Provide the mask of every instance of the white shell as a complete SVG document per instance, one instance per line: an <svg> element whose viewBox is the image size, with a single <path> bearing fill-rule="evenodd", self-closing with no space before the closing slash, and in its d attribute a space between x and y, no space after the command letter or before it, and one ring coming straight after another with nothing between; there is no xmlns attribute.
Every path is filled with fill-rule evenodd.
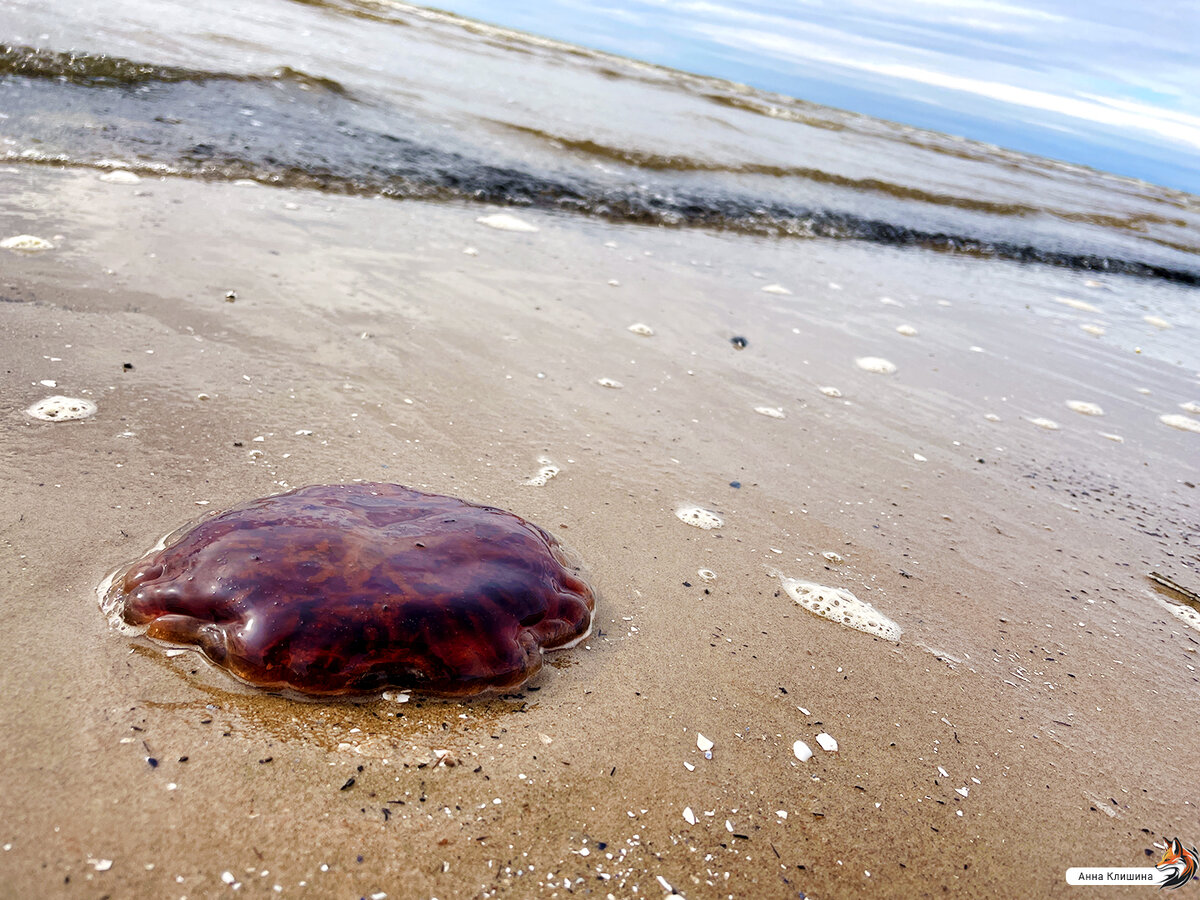
<svg viewBox="0 0 1200 900"><path fill-rule="evenodd" d="M1050 419L1043 417L1034 417L1028 419L1028 421L1038 427L1048 430L1058 430L1059 426L1057 423Z"/></svg>
<svg viewBox="0 0 1200 900"><path fill-rule="evenodd" d="M897 370L896 365L888 360L880 357L860 357L855 360L856 365L861 369L870 372L878 374L894 374Z"/></svg>
<svg viewBox="0 0 1200 900"><path fill-rule="evenodd" d="M104 173L99 176L98 180L108 183L124 185L134 185L140 183L140 177L134 173L126 170L118 169Z"/></svg>
<svg viewBox="0 0 1200 900"><path fill-rule="evenodd" d="M477 218L476 222L495 229L513 232L530 233L535 233L539 231L538 227L506 213L498 213Z"/></svg>
<svg viewBox="0 0 1200 900"><path fill-rule="evenodd" d="M1178 414L1166 414L1160 416L1159 420L1164 424L1180 430L1200 433L1200 421Z"/></svg>

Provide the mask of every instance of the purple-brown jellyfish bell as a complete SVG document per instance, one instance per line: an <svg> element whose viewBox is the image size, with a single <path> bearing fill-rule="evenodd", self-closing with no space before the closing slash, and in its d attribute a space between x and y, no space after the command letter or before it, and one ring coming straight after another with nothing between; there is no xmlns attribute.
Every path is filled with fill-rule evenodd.
<svg viewBox="0 0 1200 900"><path fill-rule="evenodd" d="M101 605L112 620L170 645L194 645L214 663L253 686L317 696L365 695L390 689L456 697L516 688L540 670L544 651L572 647L590 633L595 596L556 540L541 528L509 512L391 484L316 485L245 503L173 534L144 557L110 576L101 587Z"/></svg>

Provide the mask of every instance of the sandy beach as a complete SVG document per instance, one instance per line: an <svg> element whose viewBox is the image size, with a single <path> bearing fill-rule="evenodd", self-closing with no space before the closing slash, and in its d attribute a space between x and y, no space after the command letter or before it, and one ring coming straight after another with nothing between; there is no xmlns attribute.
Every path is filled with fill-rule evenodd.
<svg viewBox="0 0 1200 900"><path fill-rule="evenodd" d="M1148 571L1196 587L1196 467L1200 436L1159 421L1198 396L1194 372L1170 363L1170 330L1060 303L1074 297L1102 311L1115 293L1138 294L1149 312L1168 310L1177 290L1131 279L1090 281L1077 272L858 245L639 228L508 209L539 231L520 234L479 224L486 207L393 202L173 179L108 184L92 169L23 168L0 171L4 234L34 233L55 245L39 253L0 252L4 352L0 447L4 480L0 780L0 871L11 896L118 897L784 897L1065 895L1069 865L1153 865L1163 838L1200 834L1193 766L1200 734L1192 725L1200 635L1169 612ZM104 575L198 515L296 486L358 480L393 482L507 508L553 532L582 559L598 595L594 633L516 694L471 701L301 702L244 689L192 653L173 654L110 629L94 593ZM841 626L799 608L770 571L851 590L904 629L898 644ZM24 409L53 393L93 400L98 413L79 422L37 422ZM674 515L685 504L717 512L724 527L701 531ZM546 458L561 470L541 487L527 484ZM862 356L890 360L892 375L859 369ZM1099 404L1100 418L1068 409L1068 400ZM1102 338L1079 327L1103 320Z"/></svg>

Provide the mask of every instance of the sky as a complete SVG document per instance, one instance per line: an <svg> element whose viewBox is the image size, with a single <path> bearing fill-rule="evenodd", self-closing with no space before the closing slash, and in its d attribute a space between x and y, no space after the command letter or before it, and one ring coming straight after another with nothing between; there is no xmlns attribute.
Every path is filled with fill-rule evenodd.
<svg viewBox="0 0 1200 900"><path fill-rule="evenodd" d="M711 75L823 104L1104 170L1200 194L1200 1L1188 0L792 0L442 0L431 5L472 18L705 75Z"/></svg>

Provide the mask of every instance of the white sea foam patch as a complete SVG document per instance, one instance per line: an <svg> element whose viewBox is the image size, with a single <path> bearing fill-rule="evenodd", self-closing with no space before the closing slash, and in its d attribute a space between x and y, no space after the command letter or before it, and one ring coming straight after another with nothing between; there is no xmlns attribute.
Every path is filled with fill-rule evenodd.
<svg viewBox="0 0 1200 900"><path fill-rule="evenodd" d="M1058 430L1060 426L1054 421L1048 418L1042 417L1033 417L1028 419L1028 421L1038 427L1048 430Z"/></svg>
<svg viewBox="0 0 1200 900"><path fill-rule="evenodd" d="M21 252L38 252L53 249L55 244L47 240L30 234L21 234L0 240L0 248Z"/></svg>
<svg viewBox="0 0 1200 900"><path fill-rule="evenodd" d="M1196 414L1200 414L1200 403L1193 401L1188 401L1179 404L1179 407L1186 412Z"/></svg>
<svg viewBox="0 0 1200 900"><path fill-rule="evenodd" d="M498 213L476 218L476 222L492 228L505 231L525 233L537 233L540 229L536 226L507 213Z"/></svg>
<svg viewBox="0 0 1200 900"><path fill-rule="evenodd" d="M910 337L916 336L918 332L916 328L907 324L903 324L896 327L896 332L903 336Z"/></svg>
<svg viewBox="0 0 1200 900"><path fill-rule="evenodd" d="M1077 310L1088 312L1097 313L1102 312L1099 308L1092 304L1073 298L1059 296L1054 298L1055 302L1062 304Z"/></svg>
<svg viewBox="0 0 1200 900"><path fill-rule="evenodd" d="M1124 443L1124 438L1121 436L1113 433L1103 432L1097 432L1102 437L1116 443Z"/></svg>
<svg viewBox="0 0 1200 900"><path fill-rule="evenodd" d="M782 408L778 407L757 406L753 409L758 414L769 417L779 419L786 418Z"/></svg>
<svg viewBox="0 0 1200 900"><path fill-rule="evenodd" d="M524 484L528 486L544 486L561 471L561 468L557 465L549 458L545 456L539 456L537 461L541 467L537 474L525 481Z"/></svg>
<svg viewBox="0 0 1200 900"><path fill-rule="evenodd" d="M40 420L53 422L83 419L94 415L97 411L97 405L91 400L54 395L43 399L29 407L26 411L27 415Z"/></svg>
<svg viewBox="0 0 1200 900"><path fill-rule="evenodd" d="M681 506L675 510L676 517L686 524L706 530L710 530L722 527L724 523L722 518L717 514L709 510L695 506Z"/></svg>
<svg viewBox="0 0 1200 900"><path fill-rule="evenodd" d="M1075 400L1071 400L1066 402L1067 407L1073 411L1084 415L1095 416L1103 416L1105 411L1097 404L1092 402Z"/></svg>
<svg viewBox="0 0 1200 900"><path fill-rule="evenodd" d="M842 393L838 388L830 386L823 386L818 388L819 391L826 396L833 398L838 398L842 397Z"/></svg>
<svg viewBox="0 0 1200 900"><path fill-rule="evenodd" d="M880 357L868 357L855 358L855 362L858 367L866 371L878 374L892 374L896 372L897 368L895 364L888 360Z"/></svg>
<svg viewBox="0 0 1200 900"><path fill-rule="evenodd" d="M846 626L894 642L899 642L902 632L899 625L847 590L789 577L778 570L768 567L767 571L770 576L779 578L786 593L798 604L817 615Z"/></svg>
<svg viewBox="0 0 1200 900"><path fill-rule="evenodd" d="M1143 317L1144 321L1153 326L1160 329L1168 329L1172 327L1171 323L1158 316L1152 315L1147 315Z"/></svg>
<svg viewBox="0 0 1200 900"><path fill-rule="evenodd" d="M1157 598L1160 604L1164 607L1174 616L1189 627L1190 627L1200 632L1200 613L1191 607Z"/></svg>
<svg viewBox="0 0 1200 900"><path fill-rule="evenodd" d="M1163 414L1158 419L1164 424L1179 430L1200 433L1200 421L1188 417L1180 414Z"/></svg>
<svg viewBox="0 0 1200 900"><path fill-rule="evenodd" d="M620 382L614 379L606 377L600 377L596 383L604 387L612 389L619 389L623 388L623 384Z"/></svg>
<svg viewBox="0 0 1200 900"><path fill-rule="evenodd" d="M1105 334L1105 328L1096 324L1082 324L1080 327L1083 331L1091 335L1098 337Z"/></svg>
<svg viewBox="0 0 1200 900"><path fill-rule="evenodd" d="M647 337L653 336L655 332L652 327L644 323L638 322L628 326L629 331L637 335Z"/></svg>
<svg viewBox="0 0 1200 900"><path fill-rule="evenodd" d="M781 284L774 283L766 285L761 288L763 292L780 295L789 295L793 292Z"/></svg>

